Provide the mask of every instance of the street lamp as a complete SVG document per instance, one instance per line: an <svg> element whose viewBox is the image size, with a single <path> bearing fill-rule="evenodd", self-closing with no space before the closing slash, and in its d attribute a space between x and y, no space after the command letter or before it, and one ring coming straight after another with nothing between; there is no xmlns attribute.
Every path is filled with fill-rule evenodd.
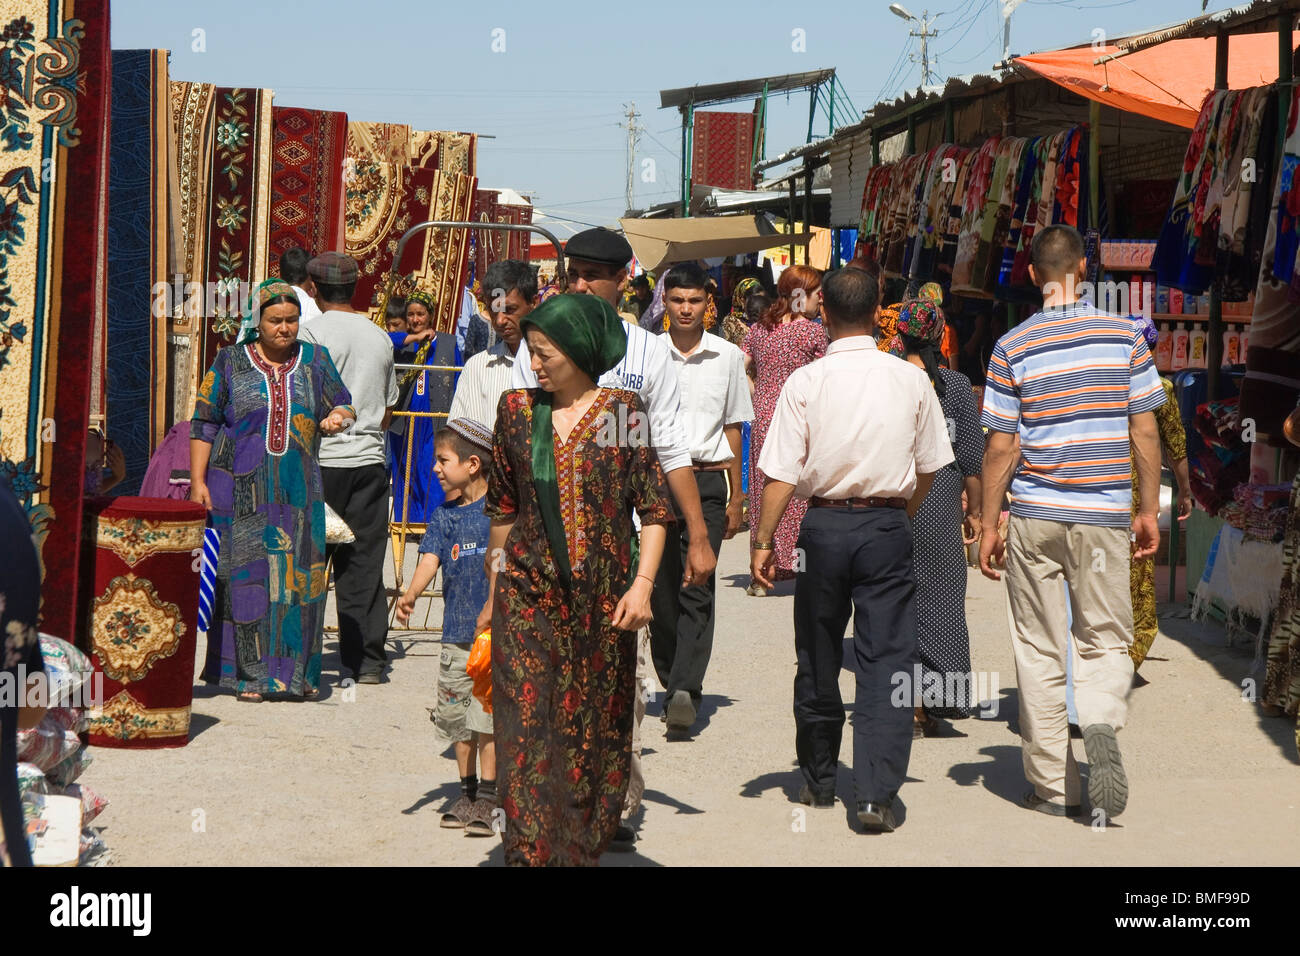
<svg viewBox="0 0 1300 956"><path fill-rule="evenodd" d="M905 20L920 24L919 32L915 29L909 32L909 36L915 36L920 38L921 46L920 56L923 70L922 86L930 85L932 76L929 65L928 52L928 39L938 35L938 31L930 29L931 25L942 13L938 13L930 18L928 10L924 10L922 16L918 18L899 3L895 2L890 4L888 9L897 16Z"/></svg>

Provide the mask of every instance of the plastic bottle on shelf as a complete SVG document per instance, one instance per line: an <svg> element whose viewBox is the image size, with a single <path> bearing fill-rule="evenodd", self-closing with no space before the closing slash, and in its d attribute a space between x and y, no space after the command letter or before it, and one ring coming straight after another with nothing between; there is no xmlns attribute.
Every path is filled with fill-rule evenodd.
<svg viewBox="0 0 1300 956"><path fill-rule="evenodd" d="M1190 330L1189 337L1188 368L1208 368L1208 334L1206 328L1201 325L1196 325Z"/></svg>
<svg viewBox="0 0 1300 956"><path fill-rule="evenodd" d="M1239 349L1240 363L1245 364L1248 359L1249 324L1241 328L1239 340Z"/></svg>
<svg viewBox="0 0 1300 956"><path fill-rule="evenodd" d="M1180 323L1176 326L1173 336L1171 371L1180 371L1188 367L1189 340L1189 334L1184 325Z"/></svg>
<svg viewBox="0 0 1300 956"><path fill-rule="evenodd" d="M1223 334L1222 366L1226 367L1240 364L1240 332L1237 326L1229 326Z"/></svg>
<svg viewBox="0 0 1300 956"><path fill-rule="evenodd" d="M1163 324L1158 327L1158 335L1155 353L1156 366L1159 372L1171 372L1173 340L1172 332L1168 324Z"/></svg>

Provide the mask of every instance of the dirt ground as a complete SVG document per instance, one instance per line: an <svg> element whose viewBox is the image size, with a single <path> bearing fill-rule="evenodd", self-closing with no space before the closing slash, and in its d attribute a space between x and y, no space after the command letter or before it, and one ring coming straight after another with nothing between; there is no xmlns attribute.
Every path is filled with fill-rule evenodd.
<svg viewBox="0 0 1300 956"><path fill-rule="evenodd" d="M604 865L912 864L917 865L1293 865L1300 857L1300 804L1293 724L1263 717L1241 692L1254 660L1253 646L1226 646L1222 628L1188 621L1185 609L1162 607L1162 633L1141 673L1148 683L1132 692L1129 723L1119 737L1132 791L1127 811L1106 829L1024 810L1014 668L1006 628L1003 587L971 571L967 606L975 669L986 672L996 690L997 715L952 723L951 736L916 741L904 789L905 824L892 835L854 833L850 771L842 765L836 809L811 811L794 802L802 781L794 762L792 604L790 584L764 599L746 596L748 539L742 536L725 544L720 562L718 625L699 731L691 741L665 742L656 701L645 727L646 805L638 853L606 855ZM336 641L327 634L325 668L330 683L317 703L240 703L228 692L197 686L190 745L177 750L133 751L96 748L84 780L112 803L97 822L119 865L489 865L501 863L500 841L438 828L438 813L456 790L455 764L435 736L426 709L432 706L440 650L436 635L400 634L393 637L391 680L386 685L339 689ZM851 700L852 675L846 668L840 683ZM1081 741L1075 741L1075 758L1086 764ZM843 760L852 754L847 727Z"/></svg>

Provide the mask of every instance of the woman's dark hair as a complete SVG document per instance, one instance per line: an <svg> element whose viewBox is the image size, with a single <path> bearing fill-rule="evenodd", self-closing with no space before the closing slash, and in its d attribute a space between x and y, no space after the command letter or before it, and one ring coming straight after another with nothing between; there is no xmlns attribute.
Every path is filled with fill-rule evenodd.
<svg viewBox="0 0 1300 956"><path fill-rule="evenodd" d="M664 278L664 287L665 291L677 288L708 290L709 276L697 263L687 262L673 266L666 274Z"/></svg>
<svg viewBox="0 0 1300 956"><path fill-rule="evenodd" d="M395 296L388 301L385 311L385 319L400 318L405 318L406 310L406 301L405 297Z"/></svg>
<svg viewBox="0 0 1300 956"><path fill-rule="evenodd" d="M282 254L279 261L280 277L290 284L301 286L308 278L307 264L310 258L307 252L299 247L291 247Z"/></svg>
<svg viewBox="0 0 1300 956"><path fill-rule="evenodd" d="M301 315L301 306L299 301L295 295L279 295L257 305L259 323L262 314L267 307L282 304L292 304L299 313L299 318Z"/></svg>
<svg viewBox="0 0 1300 956"><path fill-rule="evenodd" d="M944 380L938 369L939 365L936 353L938 347L935 343L899 333L899 337L904 347L905 355L915 355L920 357L933 384L937 395L941 398L945 396L945 387Z"/></svg>
<svg viewBox="0 0 1300 956"><path fill-rule="evenodd" d="M760 321L765 312L771 307L772 301L771 297L764 291L755 291L748 296L745 303L745 321L751 324Z"/></svg>

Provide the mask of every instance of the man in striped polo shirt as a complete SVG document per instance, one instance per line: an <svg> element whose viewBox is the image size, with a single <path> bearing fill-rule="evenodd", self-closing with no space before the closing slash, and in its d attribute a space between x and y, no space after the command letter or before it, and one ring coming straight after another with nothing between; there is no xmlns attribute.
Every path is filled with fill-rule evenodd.
<svg viewBox="0 0 1300 956"><path fill-rule="evenodd" d="M1133 319L1103 313L1080 294L1087 268L1082 237L1069 226L1052 226L1034 235L1030 276L1044 291L1044 309L1000 338L989 362L982 423L990 430L985 456L980 567L987 578L1001 579L993 564L1006 562L1009 625L1016 662L1024 770L1032 786L1024 805L1055 816L1080 815L1079 774L1070 749L1065 698L1068 630L1063 579L1068 585L1077 655L1074 672L1075 699L1089 765L1089 796L1094 814L1099 808L1108 820L1124 810L1128 787L1115 735L1124 722L1133 669L1128 649L1133 627L1129 579L1131 558L1154 555L1159 539L1157 520L1160 449L1154 410L1166 400L1150 353ZM1131 493L1130 440L1137 464L1142 511L1130 521ZM1011 491L1010 522L1005 543L996 528L1008 483Z"/></svg>

